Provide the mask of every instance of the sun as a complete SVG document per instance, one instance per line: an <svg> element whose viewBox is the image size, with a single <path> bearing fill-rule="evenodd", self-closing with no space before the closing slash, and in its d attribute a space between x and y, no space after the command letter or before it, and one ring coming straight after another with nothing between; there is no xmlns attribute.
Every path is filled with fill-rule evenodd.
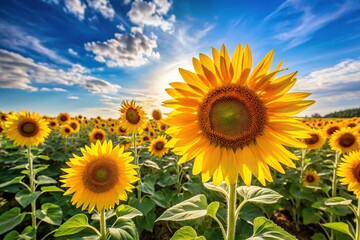
<svg viewBox="0 0 360 240"><path fill-rule="evenodd" d="M263 185L272 180L269 166L284 174L283 164L290 167L295 167L293 160L299 159L285 147L307 148L300 140L308 137L308 127L293 117L314 103L312 100L303 100L311 94L294 92L287 93L296 82L296 71L276 78L276 74L284 70L279 63L274 70L270 70L274 51L270 51L252 71L252 54L249 46L243 47L240 43L235 50L231 59L224 44L220 50L212 49L213 59L201 53L199 59L193 58L194 72L178 69L185 82L174 82L170 83L171 88L165 89L172 99L163 102L163 106L173 108L164 122L170 126L166 132L172 137L166 147L174 147L173 151L182 157L177 163L181 164L194 159L193 174L202 173L202 182L208 182L212 176L214 185L219 185L224 179L228 185L235 183L239 174L247 185L250 185L253 174Z"/></svg>

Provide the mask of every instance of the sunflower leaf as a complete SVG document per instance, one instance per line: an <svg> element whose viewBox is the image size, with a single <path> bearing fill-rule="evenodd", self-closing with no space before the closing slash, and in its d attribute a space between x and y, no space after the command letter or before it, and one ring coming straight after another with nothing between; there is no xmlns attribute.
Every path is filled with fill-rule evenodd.
<svg viewBox="0 0 360 240"><path fill-rule="evenodd" d="M207 215L213 218L216 218L216 214L219 208L220 204L219 202L215 201L216 202L212 202L208 205L207 210Z"/></svg>
<svg viewBox="0 0 360 240"><path fill-rule="evenodd" d="M41 194L40 190L33 193L30 193L29 190L25 189L27 190L22 190L18 192L15 196L15 198L22 207L24 208L28 205L33 201L37 199Z"/></svg>
<svg viewBox="0 0 360 240"><path fill-rule="evenodd" d="M197 234L195 230L192 227L188 226L184 226L175 232L175 233L170 240L205 240L207 239L203 236L197 236Z"/></svg>
<svg viewBox="0 0 360 240"><path fill-rule="evenodd" d="M121 219L119 222L118 220L114 227L109 228L109 232L111 236L110 240L111 239L132 240L138 240L139 238L138 232L136 226L133 221L129 220Z"/></svg>
<svg viewBox="0 0 360 240"><path fill-rule="evenodd" d="M324 226L343 233L346 234L352 238L355 239L355 238L351 233L349 227L349 225L343 222L333 222L329 223L326 223L322 225Z"/></svg>
<svg viewBox="0 0 360 240"><path fill-rule="evenodd" d="M83 230L88 227L88 217L84 214L77 214L69 219L59 227L59 229L55 232L54 236L56 237L68 235L72 235L77 233Z"/></svg>
<svg viewBox="0 0 360 240"><path fill-rule="evenodd" d="M287 232L283 229L270 220L264 217L258 217L254 220L253 231L253 235L249 238L246 239L249 240L274 240L282 239L293 240L297 240L294 236Z"/></svg>
<svg viewBox="0 0 360 240"><path fill-rule="evenodd" d="M58 187L54 186L44 186L42 187L41 188L42 192L44 193L45 192L64 192L64 190Z"/></svg>
<svg viewBox="0 0 360 240"><path fill-rule="evenodd" d="M243 197L247 202L259 203L264 204L272 204L278 202L279 199L283 196L271 189L254 186L241 186L236 189L239 195Z"/></svg>
<svg viewBox="0 0 360 240"><path fill-rule="evenodd" d="M52 178L45 175L42 175L38 176L36 181L38 185L54 184L58 183L57 182L56 180Z"/></svg>
<svg viewBox="0 0 360 240"><path fill-rule="evenodd" d="M55 225L60 225L62 221L63 213L61 207L55 204L50 203L46 203L41 206L41 210L36 210L36 217L41 220L50 224Z"/></svg>
<svg viewBox="0 0 360 240"><path fill-rule="evenodd" d="M147 167L151 167L152 168L157 169L159 170L160 168L156 162L149 160L147 160L143 162L143 165Z"/></svg>
<svg viewBox="0 0 360 240"><path fill-rule="evenodd" d="M20 177L16 177L9 181L4 183L0 184L0 188L1 188L14 184L20 183L21 181L25 176L18 176Z"/></svg>
<svg viewBox="0 0 360 240"><path fill-rule="evenodd" d="M325 205L330 206L342 205L347 206L351 204L352 200L340 197L332 197L334 198L330 198L325 201Z"/></svg>
<svg viewBox="0 0 360 240"><path fill-rule="evenodd" d="M26 214L27 213L20 213L20 211L21 211L19 207L15 207L4 213L0 216L0 235L12 229L16 226L22 222Z"/></svg>
<svg viewBox="0 0 360 240"><path fill-rule="evenodd" d="M181 221L194 219L206 216L208 206L206 197L202 194L200 194L173 206L165 211L156 221L162 220L177 221Z"/></svg>
<svg viewBox="0 0 360 240"><path fill-rule="evenodd" d="M116 216L121 219L128 220L132 219L133 218L138 216L142 216L143 215L142 212L141 212L135 208L132 207L128 205L120 205L116 210Z"/></svg>
<svg viewBox="0 0 360 240"><path fill-rule="evenodd" d="M21 235L18 231L14 230L8 233L4 238L4 240L12 240L16 239L23 240L29 240L33 239L33 237L36 233L35 229L31 226L27 226L22 232Z"/></svg>

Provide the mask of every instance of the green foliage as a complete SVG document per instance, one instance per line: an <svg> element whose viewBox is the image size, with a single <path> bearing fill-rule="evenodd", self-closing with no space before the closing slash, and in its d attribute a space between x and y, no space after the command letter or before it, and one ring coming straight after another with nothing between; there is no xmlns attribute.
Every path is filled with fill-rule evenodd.
<svg viewBox="0 0 360 240"><path fill-rule="evenodd" d="M206 238L202 236L198 236L196 232L193 228L189 226L185 226L176 231L171 240L206 240Z"/></svg>
<svg viewBox="0 0 360 240"><path fill-rule="evenodd" d="M16 207L15 207L4 213L0 216L0 234L2 234L12 229L22 222L26 214L27 213L21 213L21 212L20 208Z"/></svg>
<svg viewBox="0 0 360 240"><path fill-rule="evenodd" d="M296 238L290 234L270 220L269 220L264 217L259 217L254 220L254 230L253 235L249 238L246 240L277 240L281 239L292 240L296 240Z"/></svg>

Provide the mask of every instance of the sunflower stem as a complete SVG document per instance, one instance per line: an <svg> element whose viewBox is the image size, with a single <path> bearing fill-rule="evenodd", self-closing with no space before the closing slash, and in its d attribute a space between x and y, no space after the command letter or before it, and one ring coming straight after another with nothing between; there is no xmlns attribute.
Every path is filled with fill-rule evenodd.
<svg viewBox="0 0 360 240"><path fill-rule="evenodd" d="M235 217L236 213L236 187L237 183L235 181L235 183L230 185L229 190L228 208L227 215L227 233L226 240L234 240L235 235L236 219Z"/></svg>
<svg viewBox="0 0 360 240"><path fill-rule="evenodd" d="M28 146L27 151L28 151L28 155L29 173L30 193L33 194L35 191L34 171L33 168L33 159L31 153L31 146ZM36 218L36 213L35 215L36 209L36 200L33 200L31 203L31 212L32 226L35 230L35 234L36 232L37 227ZM36 240L36 233L33 237L33 240Z"/></svg>
<svg viewBox="0 0 360 240"><path fill-rule="evenodd" d="M358 205L356 211L356 231L355 238L356 240L360 240L360 197L358 200Z"/></svg>
<svg viewBox="0 0 360 240"><path fill-rule="evenodd" d="M139 159L137 154L136 137L136 133L133 133L133 141L134 155L135 163L138 167L139 165ZM141 175L140 168L137 169L139 180L138 184L141 184ZM141 199L141 191L138 187L137 190L138 199Z"/></svg>
<svg viewBox="0 0 360 240"><path fill-rule="evenodd" d="M338 151L336 151L335 156L334 167L333 171L332 184L332 192L331 197L336 197L337 187L337 180L336 175L338 164L338 163L340 156L341 153ZM335 217L333 213L331 213L330 218L330 223L335 221ZM331 229L330 239L333 240L335 236L334 235L334 231L335 230Z"/></svg>
<svg viewBox="0 0 360 240"><path fill-rule="evenodd" d="M307 151L306 149L301 149L301 162L300 177L299 181L300 185L302 183L302 179L304 174L305 158Z"/></svg>
<svg viewBox="0 0 360 240"><path fill-rule="evenodd" d="M100 235L101 233L100 239L102 240L106 240L107 231L106 226L106 221L105 212L104 208L103 208L100 213Z"/></svg>

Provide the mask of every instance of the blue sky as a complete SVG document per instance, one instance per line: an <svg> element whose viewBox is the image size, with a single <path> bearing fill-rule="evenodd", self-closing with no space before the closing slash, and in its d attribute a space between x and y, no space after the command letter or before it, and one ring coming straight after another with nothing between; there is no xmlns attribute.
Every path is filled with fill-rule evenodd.
<svg viewBox="0 0 360 240"><path fill-rule="evenodd" d="M169 98L164 90L171 81L182 81L178 71L179 66L193 71L191 59L200 53L211 54L211 47L220 48L223 42L231 53L239 43L250 44L255 64L271 49L275 49L274 65L281 60L285 60L284 66L291 71L298 71L298 81L293 90L313 92L310 98L318 102L307 110L302 115L317 113L324 114L337 110L360 106L360 2L356 0L276 0L272 1L260 0L247 1L189 0L19 0L0 1L0 111L18 111L24 109L54 116L61 112L68 112L73 115L81 114L90 116L118 117L121 101L135 99L147 112L160 107L162 101Z"/></svg>

